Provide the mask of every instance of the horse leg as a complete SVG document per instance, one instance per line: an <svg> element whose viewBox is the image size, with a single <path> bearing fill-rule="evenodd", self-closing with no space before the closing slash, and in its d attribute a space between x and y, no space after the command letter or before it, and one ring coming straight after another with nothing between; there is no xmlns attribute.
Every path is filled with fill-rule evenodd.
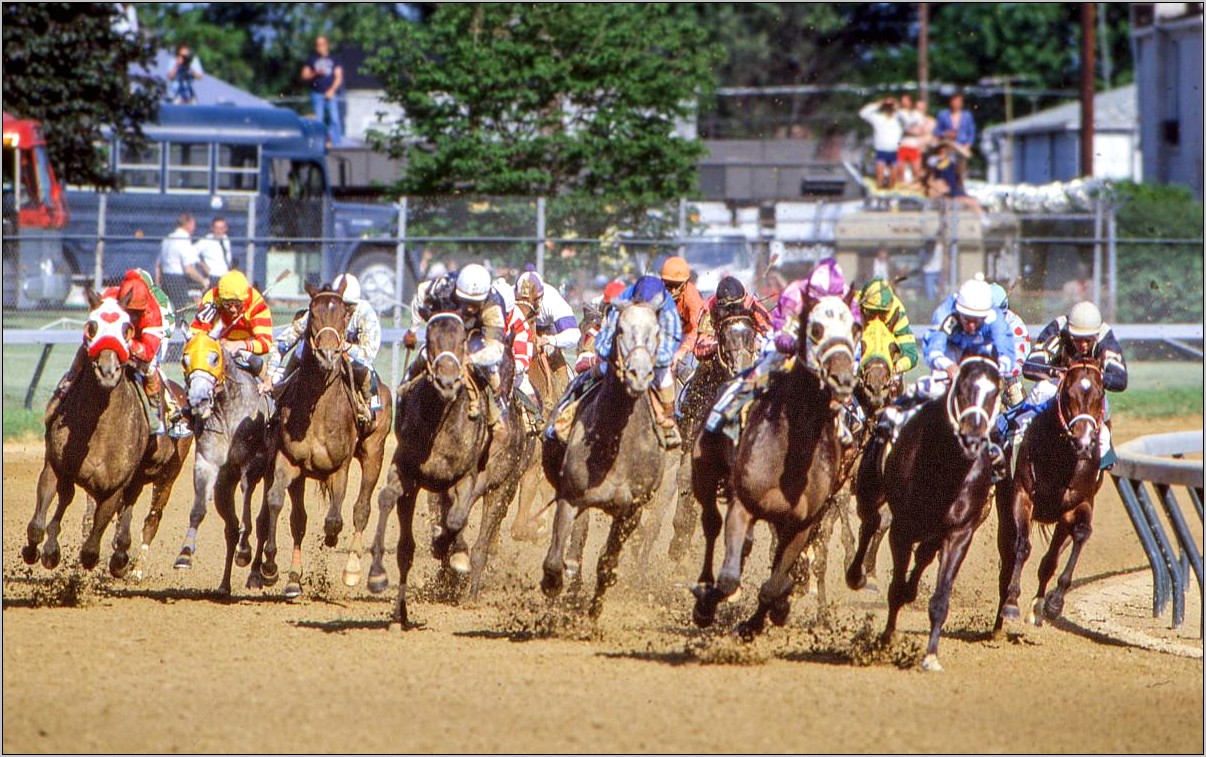
<svg viewBox="0 0 1206 757"><path fill-rule="evenodd" d="M123 491L112 543L113 552L109 566L110 574L117 578L124 578L129 574L131 566L129 552L132 542L130 528L134 506L141 492L142 486L131 484Z"/></svg>
<svg viewBox="0 0 1206 757"><path fill-rule="evenodd" d="M413 519L419 486L415 482L407 482L396 501L400 531L397 549L397 563L399 571L399 589L391 617L390 630L408 630L420 624L410 622L406 601L406 595L409 572L413 563L416 542L413 533ZM382 515L388 515L388 509L382 508ZM379 526L379 535L383 536L383 528ZM373 579L370 575L370 587Z"/></svg>
<svg viewBox="0 0 1206 757"><path fill-rule="evenodd" d="M475 601L478 596L487 561L490 554L492 545L496 543L502 521L505 517L509 498L503 496L500 491L496 490L487 494L484 500L480 531L471 552L468 598Z"/></svg>
<svg viewBox="0 0 1206 757"><path fill-rule="evenodd" d="M457 573L464 574L470 571L470 559L461 533L466 526L471 509L477 498L478 478L486 478L480 471L461 479L441 498L442 526L438 536L432 540L432 553L435 558L441 560L447 559L450 567Z"/></svg>
<svg viewBox="0 0 1206 757"><path fill-rule="evenodd" d="M777 542L771 575L758 592L758 605L753 615L738 626L737 632L744 641L750 641L763 630L768 613L774 625L785 625L790 608L790 598L793 581L791 574L792 567L808 543L814 528L801 528L793 524L790 528L777 528Z"/></svg>
<svg viewBox="0 0 1206 757"><path fill-rule="evenodd" d="M876 530L871 538L868 550L864 559L864 566L866 578L865 591L878 592L877 565L877 559L883 540L887 533L891 518L885 508L880 508L881 526Z"/></svg>
<svg viewBox="0 0 1206 757"><path fill-rule="evenodd" d="M293 543L290 568L283 594L288 599L296 598L302 594L301 580L303 571L302 544L307 528L308 517L306 512L304 499L306 478L300 475L287 487L291 504L290 517L290 531ZM342 494L346 486L347 474L347 465L333 474L328 481L333 502L342 502Z"/></svg>
<svg viewBox="0 0 1206 757"><path fill-rule="evenodd" d="M276 557L278 550L276 539L277 524L283 507L286 493L300 474L300 469L290 463L286 457L278 452L275 460L271 486L265 491L264 500L265 512L261 511L260 520L263 524L262 531L257 527L257 557L252 567L258 567L258 582L263 586L273 586L279 579L279 569L276 563Z"/></svg>
<svg viewBox="0 0 1206 757"><path fill-rule="evenodd" d="M1006 621L1013 621L1020 618L1018 603L1020 592L1020 579L1025 563L1031 552L1030 532L1033 504L1025 489L1008 478L997 485L996 501L998 520L997 544L1001 562L999 577L999 605L993 632L1000 632Z"/></svg>
<svg viewBox="0 0 1206 757"><path fill-rule="evenodd" d="M371 593L382 593L388 586L388 577L383 564L385 532L390 514L398 505L403 492L403 487L395 466L391 465L388 473L386 485L378 496L378 520L373 541L370 548L372 559L367 586Z"/></svg>
<svg viewBox="0 0 1206 757"><path fill-rule="evenodd" d="M574 519L578 511L564 499L557 499L556 508L550 545L543 564L543 575L541 587L546 596L553 597L560 593L563 586L565 567L564 553L566 540Z"/></svg>
<svg viewBox="0 0 1206 757"><path fill-rule="evenodd" d="M1091 521L1091 510L1083 504L1072 513L1073 524L1070 528L1072 542L1072 546L1067 564L1058 579L1056 588L1045 597L1043 610L1047 619L1054 620L1061 615L1064 604L1064 598L1071 585L1072 576L1082 548L1092 532Z"/></svg>
<svg viewBox="0 0 1206 757"><path fill-rule="evenodd" d="M606 592L616 581L616 570L621 549L624 543L639 525L642 507L638 505L633 505L624 509L613 518L608 537L597 564L597 579L595 592L589 610L590 619L597 621L600 616L603 608L603 599Z"/></svg>
<svg viewBox="0 0 1206 757"><path fill-rule="evenodd" d="M81 565L87 570L93 569L99 561L100 538L119 507L123 496L123 490L118 490L111 493L98 503L97 513L91 530L81 547L80 558ZM48 551L51 539L58 537L56 525L53 521L48 528Z"/></svg>
<svg viewBox="0 0 1206 757"><path fill-rule="evenodd" d="M243 511L240 525L239 542L235 557L235 564L241 567L245 567L252 562L252 552L250 544L250 538L252 531L252 525L251 504L256 486L262 483L268 487L267 476L268 456L257 451L252 454L251 458L244 467L241 476L241 485L243 497Z"/></svg>
<svg viewBox="0 0 1206 757"><path fill-rule="evenodd" d="M1061 520L1056 523L1048 549L1040 563L1038 573L1039 584L1032 605L1030 612L1027 617L1027 622L1040 627L1046 614L1044 599L1048 583L1054 574L1058 564L1059 556L1071 534L1071 527L1066 521Z"/></svg>
<svg viewBox="0 0 1206 757"><path fill-rule="evenodd" d="M137 581L143 577L144 565L148 555L150 546L157 534L163 512L167 505L176 480L182 469L187 453L176 451L164 465L152 482L152 488L150 508L143 524L140 548L132 572ZM191 445L191 441L187 437L184 441Z"/></svg>
<svg viewBox="0 0 1206 757"><path fill-rule="evenodd" d="M885 644L894 636L899 610L907 601L906 578L912 554L912 545L906 536L893 529L888 532L889 545L893 561L893 573L888 592L889 611L886 626L881 639ZM860 530L860 548L864 543L864 538L875 529L867 530L867 521L863 520ZM857 565L861 570L861 558L852 563L851 570Z"/></svg>
<svg viewBox="0 0 1206 757"><path fill-rule="evenodd" d="M923 671L941 671L942 667L939 662L937 652L942 626L947 616L954 581L964 559L974 531L973 527L965 527L948 535L942 546L942 555L939 560L938 579L936 588L929 605L929 616L931 628L926 655L922 663Z"/></svg>
<svg viewBox="0 0 1206 757"><path fill-rule="evenodd" d="M206 515L207 503L213 494L219 471L217 465L200 454L196 454L194 465L194 501L189 517L189 524L182 547L173 567L179 570L187 570L192 568L196 545L197 532Z"/></svg>
<svg viewBox="0 0 1206 757"><path fill-rule="evenodd" d="M361 479L356 501L353 508L353 521L354 533L347 560L342 577L344 584L350 587L356 586L359 582L361 573L361 556L364 533L367 527L371 510L371 494L378 481L383 463L383 451L384 441L379 445L375 445L370 449L366 448L360 457Z"/></svg>
<svg viewBox="0 0 1206 757"><path fill-rule="evenodd" d="M906 582L904 593L902 598L903 604L909 604L916 600L919 589L921 578L925 571L933 561L942 545L942 539L936 538L918 544L914 556L913 566Z"/></svg>
<svg viewBox="0 0 1206 757"><path fill-rule="evenodd" d="M532 512L538 488L543 478L543 472L539 465L533 465L524 471L520 480L517 497L518 502L517 511L511 526L511 538L517 541L536 542L538 529L536 518Z"/></svg>
<svg viewBox="0 0 1206 757"><path fill-rule="evenodd" d="M232 566L239 537L239 520L235 508L235 489L240 477L228 467L220 471L213 492L215 510L224 522L224 535L226 548L223 574L218 591L221 596L227 598L231 595L231 586Z"/></svg>
<svg viewBox="0 0 1206 757"><path fill-rule="evenodd" d="M716 584L696 594L696 602L693 612L693 620L699 628L706 628L714 622L716 610L719 602L733 595L740 588L740 579L745 557L744 553L746 538L754 520L752 515L738 499L734 499L730 504L725 520L725 556Z"/></svg>
<svg viewBox="0 0 1206 757"><path fill-rule="evenodd" d="M881 510L882 500L866 497L860 492L856 498L858 515L860 519L858 542L855 552L849 563L846 574L846 583L849 588L856 591L864 588L867 584L867 568L865 564L869 548L876 537L882 538L880 527L882 519ZM875 544L878 549L879 542L877 539Z"/></svg>
<svg viewBox="0 0 1206 757"><path fill-rule="evenodd" d="M678 493L676 509L672 520L673 532L668 551L669 558L676 564L683 563L692 540L696 520L702 521L705 516L701 513L702 503L697 503L692 481L693 475L693 466L690 453L685 451L680 462L678 477ZM713 485L713 507L715 503L715 485Z"/></svg>
<svg viewBox="0 0 1206 757"><path fill-rule="evenodd" d="M653 499L653 506L647 514L649 517L642 516L642 523L636 534L639 544L637 555L638 563L643 573L647 573L652 551L660 534L662 525L672 503L677 501L678 477L682 456L677 454L668 454L663 467L663 474Z"/></svg>
<svg viewBox="0 0 1206 757"><path fill-rule="evenodd" d="M565 573L571 580L571 590L581 584L582 576L581 568L583 561L584 551L589 535L591 516L580 512L575 518L570 531L567 553L565 560Z"/></svg>
<svg viewBox="0 0 1206 757"><path fill-rule="evenodd" d="M46 519L51 501L57 493L59 500L59 509L65 510L64 497L69 502L74 495L74 485L60 480L50 464L45 463L38 481L35 510L27 526L27 544L22 550L22 557L26 564L32 565L39 560L39 545L46 536ZM49 570L58 564L58 551L56 543L53 563L49 563L44 559L44 564Z"/></svg>
<svg viewBox="0 0 1206 757"><path fill-rule="evenodd" d="M709 486L707 480L697 489L687 492L686 496L693 496L698 500L700 507L700 521L704 538L704 558L695 593L698 599L700 591L706 591L715 585L714 571L714 557L716 541L720 534L723 525L723 521L718 503L718 489L714 481ZM681 532L676 513L676 539ZM680 491L680 507L679 514L683 512L681 501L683 495Z"/></svg>

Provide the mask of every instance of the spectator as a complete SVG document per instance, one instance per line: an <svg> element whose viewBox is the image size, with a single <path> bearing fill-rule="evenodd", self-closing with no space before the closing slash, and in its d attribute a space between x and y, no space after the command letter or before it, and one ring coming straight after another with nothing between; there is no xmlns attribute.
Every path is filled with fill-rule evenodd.
<svg viewBox="0 0 1206 757"><path fill-rule="evenodd" d="M923 146L922 135L926 117L925 113L915 105L910 95L906 93L901 95L897 116L900 121L903 132L897 154L897 183L915 182L920 179L922 162L921 158ZM906 169L911 173L906 177Z"/></svg>
<svg viewBox="0 0 1206 757"><path fill-rule="evenodd" d="M197 98L193 82L203 78L203 71L200 61L191 51L190 47L186 44L181 44L177 46L175 63L168 74L168 99L172 102L178 104L197 104Z"/></svg>
<svg viewBox="0 0 1206 757"><path fill-rule="evenodd" d="M233 267L231 252L231 243L228 234L228 224L222 216L216 216L211 223L211 232L197 242L195 246L201 269L210 279L218 279Z"/></svg>
<svg viewBox="0 0 1206 757"><path fill-rule="evenodd" d="M928 251L923 250L922 254L924 258L920 267L922 276L923 292L926 299L932 301L938 298L939 290L939 281L941 276L944 253L944 247L941 241L935 241Z"/></svg>
<svg viewBox="0 0 1206 757"><path fill-rule="evenodd" d="M326 124L326 113L330 118L328 146L338 146L342 139L341 116L337 96L343 84L343 69L341 61L330 53L329 41L323 35L315 39L315 52L310 55L302 69L301 79L311 85L311 101L315 117L320 122Z"/></svg>
<svg viewBox="0 0 1206 757"><path fill-rule="evenodd" d="M966 179L966 165L972 154L972 145L976 136L976 127L972 114L963 109L963 94L957 93L950 98L948 109L943 109L938 115L936 127L936 137L950 141L957 156L956 165L960 179Z"/></svg>
<svg viewBox="0 0 1206 757"><path fill-rule="evenodd" d="M160 285L173 303L178 307L188 304L195 305L198 300L188 292L194 283L201 292L209 288L209 278L199 269L199 259L191 238L196 228L196 221L189 213L183 213L179 216L176 229L164 238L155 268L156 283Z"/></svg>
<svg viewBox="0 0 1206 757"><path fill-rule="evenodd" d="M878 249L875 258L872 263L872 278L876 278L891 282L891 272L892 268L888 248L882 245Z"/></svg>
<svg viewBox="0 0 1206 757"><path fill-rule="evenodd" d="M888 189L894 185L897 172L897 153L903 132L900 120L896 117L897 105L895 98L889 98L869 103L860 110L859 115L873 127L873 144L876 156L875 171L876 187Z"/></svg>
<svg viewBox="0 0 1206 757"><path fill-rule="evenodd" d="M927 197L960 203L978 212L982 212L982 208L976 199L968 195L965 190L962 178L957 170L956 151L952 141L945 139L940 139L937 147L927 159L927 184L926 193Z"/></svg>

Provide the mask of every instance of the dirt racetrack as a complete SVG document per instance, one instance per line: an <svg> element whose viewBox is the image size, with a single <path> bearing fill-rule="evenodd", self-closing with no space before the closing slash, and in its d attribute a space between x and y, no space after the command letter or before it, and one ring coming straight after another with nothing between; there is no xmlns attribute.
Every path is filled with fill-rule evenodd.
<svg viewBox="0 0 1206 757"><path fill-rule="evenodd" d="M62 565L52 573L20 561L43 448L38 441L3 446L3 748L5 752L808 752L1201 752L1203 748L1203 662L1093 639L1069 622L1018 628L998 640L989 635L996 606L996 514L979 529L957 583L940 651L945 673L919 672L935 567L930 567L918 602L901 613L902 640L886 651L868 643L882 629L887 605L881 593L850 593L841 581L843 555L836 539L827 582L830 605L819 610L815 595L796 596L788 624L747 645L733 640L731 627L751 611L758 585L766 578L768 532L760 525L739 601L722 609L717 629L702 633L690 623L691 598L683 587L698 573L698 556L675 570L658 547L652 568L638 570L631 542L598 627L564 622L565 610L550 611L537 586L546 545L513 542L506 531L480 601L473 606L436 603L421 590L436 575L420 516L410 615L427 627L406 633L385 630L398 575L392 552L398 524L390 523L387 562L393 584L385 597L340 583L344 552L320 549L321 507L311 486L305 595L296 602L282 599L280 584L264 593L243 589L247 569L235 569L235 602L221 604L213 593L220 576L220 519L211 512L202 527L193 571L173 571L192 500L190 463L175 488L142 582L116 581L105 574L112 525L106 534L100 569L85 575L77 566L84 498L78 495L64 520ZM1147 562L1111 484L1098 497L1093 535L1082 556L1070 601L1103 577L1143 567ZM1116 421L1119 441L1142 434L1202 427L1196 416L1158 421ZM1037 532L1023 579L1022 599L1033 595L1044 538ZM587 587L605 529L594 527L587 549ZM145 492L134 513L138 529L150 495ZM881 582L891 574L886 546L881 553Z"/></svg>

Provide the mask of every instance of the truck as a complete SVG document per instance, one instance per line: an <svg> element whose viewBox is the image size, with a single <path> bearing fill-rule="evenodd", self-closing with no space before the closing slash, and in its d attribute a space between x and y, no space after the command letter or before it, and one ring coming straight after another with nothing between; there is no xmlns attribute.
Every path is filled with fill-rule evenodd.
<svg viewBox="0 0 1206 757"><path fill-rule="evenodd" d="M20 118L5 111L3 115L3 308L28 308L61 304L70 291L70 272L62 250L64 229L70 217L63 190L50 163L41 125L37 120Z"/></svg>

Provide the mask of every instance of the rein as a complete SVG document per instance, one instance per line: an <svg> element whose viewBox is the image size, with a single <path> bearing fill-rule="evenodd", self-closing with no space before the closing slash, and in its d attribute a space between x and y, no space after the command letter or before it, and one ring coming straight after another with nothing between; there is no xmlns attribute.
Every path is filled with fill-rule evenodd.
<svg viewBox="0 0 1206 757"><path fill-rule="evenodd" d="M974 404L959 410L957 403L957 394L956 390L959 385L956 379L948 390L946 405L947 418L956 434L963 419L970 415L982 416L987 424L987 428L991 430L1000 410L1000 396L998 395L991 410L987 410L980 404ZM995 368L995 363L987 358L976 356L965 359L960 365L974 361L987 363Z"/></svg>
<svg viewBox="0 0 1206 757"><path fill-rule="evenodd" d="M1064 408L1063 399L1065 384L1071 371L1076 368L1089 368L1096 372L1099 379L1103 374L1102 368L1096 363L1086 361L1073 364L1066 369L1061 377L1056 396L1056 404L1057 416L1063 428L1064 433L1069 437L1074 437L1073 426L1083 420L1089 422L1095 433L1102 423L1100 419L1104 414L1104 404L1105 396L1103 390L1101 403L1094 408L1095 413L1081 413L1068 419Z"/></svg>
<svg viewBox="0 0 1206 757"><path fill-rule="evenodd" d="M752 330L754 326L753 320L749 315L741 314L737 314L727 316L721 320L716 329L717 338L724 330L727 323L734 322ZM729 363L725 356L725 349L724 351L718 343L716 353L717 359L721 366L730 374L734 373L733 367Z"/></svg>
<svg viewBox="0 0 1206 757"><path fill-rule="evenodd" d="M317 341L324 333L329 331L334 333L339 343L339 351L345 351L348 346L346 335L339 330L331 326L324 326L315 333L311 333L307 335L307 343L311 350L318 350ZM313 305L321 298L328 298L333 297L338 299L342 303L342 298L338 293L332 292L322 292L313 296L310 308L310 317L308 321L308 331L314 322L313 313Z"/></svg>
<svg viewBox="0 0 1206 757"><path fill-rule="evenodd" d="M453 360L458 371L464 370L463 362L457 354L449 350L444 350L428 360L424 370L430 378L435 379L433 371L435 365L441 360L447 358ZM464 328L464 320L459 314L452 312L443 312L433 315L428 321L428 325L440 319L454 319Z"/></svg>

